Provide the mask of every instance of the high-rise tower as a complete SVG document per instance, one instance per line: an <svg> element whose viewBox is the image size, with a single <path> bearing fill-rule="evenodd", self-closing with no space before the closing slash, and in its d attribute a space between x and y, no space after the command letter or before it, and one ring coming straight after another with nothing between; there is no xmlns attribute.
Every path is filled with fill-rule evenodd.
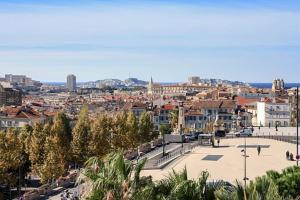
<svg viewBox="0 0 300 200"><path fill-rule="evenodd" d="M67 89L71 92L77 91L76 90L76 76L72 74L71 74L67 76Z"/></svg>

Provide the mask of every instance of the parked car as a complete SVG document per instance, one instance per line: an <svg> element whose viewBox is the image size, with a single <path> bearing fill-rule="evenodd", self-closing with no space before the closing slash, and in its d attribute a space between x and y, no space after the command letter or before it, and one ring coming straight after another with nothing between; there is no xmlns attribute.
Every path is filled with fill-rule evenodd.
<svg viewBox="0 0 300 200"><path fill-rule="evenodd" d="M248 137L252 136L252 132L253 133L251 128L246 128L236 133L236 137L242 137L240 136L244 137Z"/></svg>
<svg viewBox="0 0 300 200"><path fill-rule="evenodd" d="M139 146L139 152L143 155L151 151L151 144L150 143L146 143Z"/></svg>
<svg viewBox="0 0 300 200"><path fill-rule="evenodd" d="M195 133L195 138L198 139L198 136L205 133L201 132L195 132L194 135Z"/></svg>
<svg viewBox="0 0 300 200"><path fill-rule="evenodd" d="M159 138L157 139L152 142L152 146L159 147L161 147L163 144L163 139L161 138Z"/></svg>
<svg viewBox="0 0 300 200"><path fill-rule="evenodd" d="M217 130L215 133L215 137L225 137L226 135L225 131L223 130Z"/></svg>
<svg viewBox="0 0 300 200"><path fill-rule="evenodd" d="M185 139L188 139L188 141L194 141L196 139L194 135L195 134L187 134L186 136L185 134Z"/></svg>
<svg viewBox="0 0 300 200"><path fill-rule="evenodd" d="M131 160L135 159L138 155L138 151L136 150L129 150L125 152L125 158L129 160Z"/></svg>

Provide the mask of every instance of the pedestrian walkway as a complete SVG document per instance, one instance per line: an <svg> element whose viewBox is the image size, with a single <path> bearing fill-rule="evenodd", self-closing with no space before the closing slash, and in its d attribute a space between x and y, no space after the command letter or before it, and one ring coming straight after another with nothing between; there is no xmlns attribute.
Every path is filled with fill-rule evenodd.
<svg viewBox="0 0 300 200"><path fill-rule="evenodd" d="M201 171L207 170L210 174L210 179L216 180L221 179L229 181L234 183L236 179L241 181L244 176L244 162L240 146L244 144L244 138L239 138L237 139L231 139L221 140L220 148L210 148L196 147L194 151L185 155L179 159L174 161L161 170L143 170L141 175L147 176L151 175L154 180L159 180L165 177L173 168L176 170L182 170L186 165L189 178L196 179ZM275 170L279 171L289 166L295 165L296 162L286 160L286 153L287 150L295 154L296 146L293 144L279 141L260 138L247 138L247 145L253 146L256 148L248 148L247 151L249 158L247 158L247 177L251 180L258 176L264 175L269 170ZM213 160L204 160L202 159L209 155L222 155L219 159ZM269 148L262 148L259 156L257 152L257 145Z"/></svg>

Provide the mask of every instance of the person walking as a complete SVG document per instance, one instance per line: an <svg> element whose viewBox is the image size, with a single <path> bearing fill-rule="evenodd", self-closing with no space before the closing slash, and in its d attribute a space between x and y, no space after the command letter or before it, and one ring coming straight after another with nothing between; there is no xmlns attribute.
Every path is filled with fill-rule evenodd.
<svg viewBox="0 0 300 200"><path fill-rule="evenodd" d="M286 153L286 159L289 160L289 158L290 154L288 150Z"/></svg>
<svg viewBox="0 0 300 200"><path fill-rule="evenodd" d="M259 144L257 147L258 157L260 154L261 150L261 146Z"/></svg>
<svg viewBox="0 0 300 200"><path fill-rule="evenodd" d="M294 158L292 153L290 153L290 160L293 161L294 161Z"/></svg>

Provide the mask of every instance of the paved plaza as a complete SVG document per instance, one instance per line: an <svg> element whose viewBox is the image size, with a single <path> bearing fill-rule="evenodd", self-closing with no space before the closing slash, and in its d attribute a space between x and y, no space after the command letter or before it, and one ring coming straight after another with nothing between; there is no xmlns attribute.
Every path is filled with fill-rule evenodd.
<svg viewBox="0 0 300 200"><path fill-rule="evenodd" d="M242 181L244 174L244 159L242 151L244 143L244 138L236 138L232 139L222 139L219 148L205 147L197 147L190 153L176 160L161 170L145 170L140 174L146 176L151 175L155 181L164 178L173 169L176 171L183 169L186 165L188 173L188 177L192 179L196 179L201 171L207 170L210 174L209 180L225 180L234 183L236 179ZM255 138L247 138L247 155L250 155L247 159L247 177L251 180L258 176L264 175L267 170L275 170L279 171L289 166L295 165L296 161L288 161L285 156L288 149L295 157L296 145L269 139ZM260 156L258 156L256 145L261 145L262 148Z"/></svg>

